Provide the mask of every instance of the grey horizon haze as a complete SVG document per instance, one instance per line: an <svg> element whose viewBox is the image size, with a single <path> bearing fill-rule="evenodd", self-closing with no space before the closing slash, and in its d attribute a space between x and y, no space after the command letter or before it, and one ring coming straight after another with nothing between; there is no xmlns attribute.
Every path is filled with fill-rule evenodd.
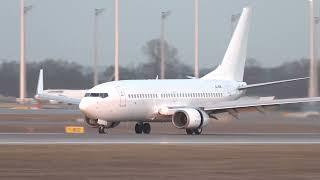
<svg viewBox="0 0 320 180"><path fill-rule="evenodd" d="M199 9L200 26L199 31L199 53L200 67L211 67L217 65L222 60L230 38L230 19L232 14L240 13L243 7L248 6L252 7L253 13L248 46L248 57L256 58L264 66L275 66L284 62L309 57L308 52L309 45L308 34L308 0L302 0L200 0ZM34 5L34 9L26 15L26 62L39 61L49 58L67 60L91 66L93 57L93 21L95 8L106 8L106 12L99 18L100 26L99 32L100 40L100 67L113 64L114 58L114 0L25 0L26 5ZM179 50L179 59L189 65L193 65L194 57L194 39L193 35L194 29L194 17L193 0L120 0L120 66L136 65L147 60L141 51L146 42L152 39L159 38L160 34L160 11L172 10L172 15L166 20L166 37L168 42ZM0 0L0 60L19 60L19 0ZM315 9L318 15L319 4L316 0Z"/></svg>

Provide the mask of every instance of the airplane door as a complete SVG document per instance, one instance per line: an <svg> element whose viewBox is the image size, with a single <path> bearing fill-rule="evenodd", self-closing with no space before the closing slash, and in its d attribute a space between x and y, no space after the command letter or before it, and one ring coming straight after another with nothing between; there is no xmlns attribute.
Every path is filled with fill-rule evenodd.
<svg viewBox="0 0 320 180"><path fill-rule="evenodd" d="M116 87L117 90L120 97L120 105L119 103L120 107L126 107L126 98L125 93L122 88L118 86L119 87Z"/></svg>

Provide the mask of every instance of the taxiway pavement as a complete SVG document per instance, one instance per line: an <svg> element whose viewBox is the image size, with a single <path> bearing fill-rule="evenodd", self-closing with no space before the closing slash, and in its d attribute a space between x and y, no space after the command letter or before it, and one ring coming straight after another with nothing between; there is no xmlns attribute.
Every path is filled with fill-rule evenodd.
<svg viewBox="0 0 320 180"><path fill-rule="evenodd" d="M320 133L248 133L239 133L229 134L223 133L199 135L199 136L194 135L194 136L178 134L172 134L168 135L164 134L140 135L124 134L109 135L107 134L85 134L73 135L61 133L0 133L0 144L65 144L320 144Z"/></svg>

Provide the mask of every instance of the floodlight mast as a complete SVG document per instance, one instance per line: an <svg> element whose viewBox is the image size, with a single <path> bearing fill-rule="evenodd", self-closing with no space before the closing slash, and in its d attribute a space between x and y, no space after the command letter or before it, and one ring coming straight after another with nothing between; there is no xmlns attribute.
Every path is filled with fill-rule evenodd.
<svg viewBox="0 0 320 180"><path fill-rule="evenodd" d="M99 16L106 10L103 8L99 8L101 9L95 9L94 14L94 54L93 71L93 80L94 86L98 85L99 81L98 67L99 53L99 34L98 36L99 24L98 20Z"/></svg>
<svg viewBox="0 0 320 180"><path fill-rule="evenodd" d="M114 69L115 67L114 72L115 81L119 81L119 0L115 0L115 48L114 46L115 52L115 59L114 62L115 60Z"/></svg>
<svg viewBox="0 0 320 180"><path fill-rule="evenodd" d="M309 32L310 30L309 35L310 47L309 51L310 55L310 71L309 90L309 97L317 97L318 95L318 84L317 79L318 74L317 69L318 65L317 60L316 41L316 30L315 25L317 22L317 18L315 18L314 7L314 2L313 0L309 0Z"/></svg>
<svg viewBox="0 0 320 180"><path fill-rule="evenodd" d="M195 21L194 26L194 76L195 78L199 78L199 0L194 0L194 10L195 16L194 14Z"/></svg>
<svg viewBox="0 0 320 180"><path fill-rule="evenodd" d="M34 7L32 6L25 6L25 4L24 0L20 0L20 91L20 96L19 100L20 102L24 102L26 97L27 92L26 89L26 73L25 54L25 15Z"/></svg>
<svg viewBox="0 0 320 180"><path fill-rule="evenodd" d="M236 13L238 14L233 14L231 15L230 24L230 39L232 38L235 28L238 22L241 15L241 13Z"/></svg>
<svg viewBox="0 0 320 180"><path fill-rule="evenodd" d="M161 41L160 50L161 48L160 52L161 53L160 57L161 59L160 66L160 77L161 79L165 79L165 20L171 13L171 11L167 11L165 12L161 12Z"/></svg>

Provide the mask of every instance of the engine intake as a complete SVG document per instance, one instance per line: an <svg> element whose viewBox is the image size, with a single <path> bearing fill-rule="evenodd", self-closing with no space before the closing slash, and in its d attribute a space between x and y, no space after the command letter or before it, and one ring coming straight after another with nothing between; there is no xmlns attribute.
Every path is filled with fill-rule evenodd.
<svg viewBox="0 0 320 180"><path fill-rule="evenodd" d="M192 129L201 128L208 125L209 121L209 117L207 113L201 110L195 109L189 109L185 108L187 109L180 109L176 111L173 115L172 120L173 125L177 128L180 129Z"/></svg>

